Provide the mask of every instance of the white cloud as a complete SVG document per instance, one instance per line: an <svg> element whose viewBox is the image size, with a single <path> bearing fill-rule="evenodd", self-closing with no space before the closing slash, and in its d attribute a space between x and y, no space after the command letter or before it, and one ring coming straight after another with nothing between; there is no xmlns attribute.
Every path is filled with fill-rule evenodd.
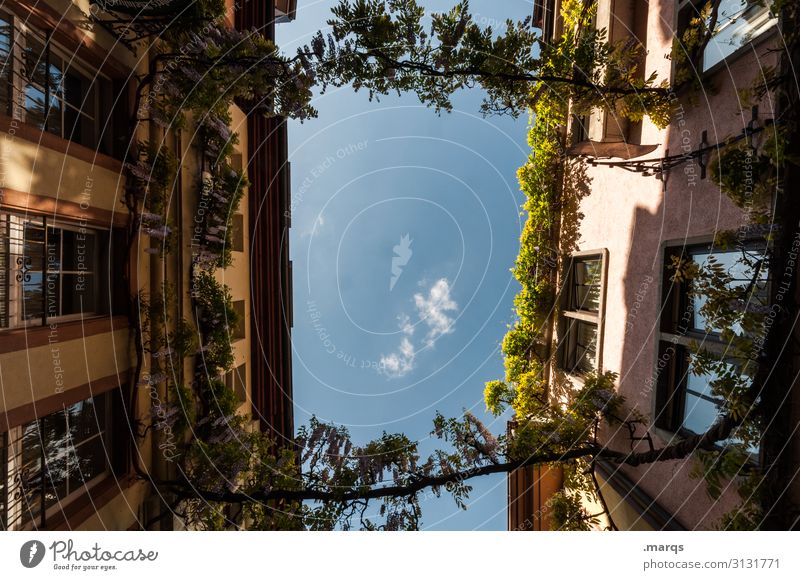
<svg viewBox="0 0 800 580"><path fill-rule="evenodd" d="M437 281L429 290L426 297L421 293L413 295L420 323L424 322L429 328L423 342L431 348L439 337L453 332L455 319L447 314L458 311L458 304L450 297L450 285L448 279L442 278ZM411 340L415 330L415 326L407 314L403 313L398 316L398 325L403 335L402 339L395 352L381 356L379 371L391 378L400 378L415 369L417 350Z"/></svg>
<svg viewBox="0 0 800 580"><path fill-rule="evenodd" d="M426 344L431 347L439 337L453 332L454 319L446 313L458 311L458 304L450 297L450 284L446 278L440 278L430 289L427 297L420 293L414 295L415 304L420 318L430 328L426 338Z"/></svg>
<svg viewBox="0 0 800 580"><path fill-rule="evenodd" d="M380 368L382 372L393 378L401 377L414 369L415 356L416 354L413 345L407 337L403 337L399 346L398 352L395 352L388 355L383 355L380 360Z"/></svg>
<svg viewBox="0 0 800 580"><path fill-rule="evenodd" d="M409 336L413 336L415 329L414 325L410 322L410 317L403 312L398 318L400 328L404 335Z"/></svg>

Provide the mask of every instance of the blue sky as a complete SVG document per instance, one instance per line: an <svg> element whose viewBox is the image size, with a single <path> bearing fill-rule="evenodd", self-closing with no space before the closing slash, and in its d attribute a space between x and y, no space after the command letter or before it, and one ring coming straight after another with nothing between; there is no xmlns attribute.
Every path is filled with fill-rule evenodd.
<svg viewBox="0 0 800 580"><path fill-rule="evenodd" d="M515 171L527 158L526 120L479 116L480 91L457 95L453 112L439 117L410 94L369 103L368 95L345 88L329 90L314 101L320 117L302 124L291 122L289 142L293 195L291 254L294 266L294 387L296 424L304 424L311 415L348 426L355 441L362 442L385 431L402 432L419 441L424 455L435 447L429 436L435 411L454 417L469 408L498 434L504 432L506 422L486 415L482 398L484 381L503 377L502 356L498 348L508 324L513 321L512 300L519 287L509 271L517 254L522 221ZM449 497L423 499L423 529L506 529L506 483L502 475L475 480L468 511L460 510ZM289 52L324 25L334 0L299 1L296 21L277 26L277 43ZM485 25L523 18L533 10L531 0L471 1L475 21ZM438 0L421 2L429 10L444 10L453 4Z"/></svg>

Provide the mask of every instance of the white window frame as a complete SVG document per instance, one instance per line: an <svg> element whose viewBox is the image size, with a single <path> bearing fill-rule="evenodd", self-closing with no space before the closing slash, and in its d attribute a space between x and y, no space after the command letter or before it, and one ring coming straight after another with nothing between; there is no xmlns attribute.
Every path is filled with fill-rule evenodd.
<svg viewBox="0 0 800 580"><path fill-rule="evenodd" d="M570 354L573 341L570 335L570 325L577 321L593 324L597 327L596 359L596 366L593 370L597 372L602 372L603 366L603 342L608 275L608 250L604 248L576 252L570 255L567 269L562 290L568 292L562 300L562 307L560 313L559 347L562 351L558 359L561 370L573 377L580 379L584 374L567 367L566 361L574 356ZM600 288L597 313L586 311L569 309L572 292L575 262L586 261L592 259L600 259Z"/></svg>

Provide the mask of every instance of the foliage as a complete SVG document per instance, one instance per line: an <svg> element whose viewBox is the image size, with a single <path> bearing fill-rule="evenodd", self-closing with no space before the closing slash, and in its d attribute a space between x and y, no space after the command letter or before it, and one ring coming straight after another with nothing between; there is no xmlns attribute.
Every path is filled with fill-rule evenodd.
<svg viewBox="0 0 800 580"><path fill-rule="evenodd" d="M583 505L583 500L580 495L573 494L563 490L554 494L550 500L550 504L552 513L552 529L558 531L591 531L598 523L597 518L588 515Z"/></svg>
<svg viewBox="0 0 800 580"><path fill-rule="evenodd" d="M761 148L754 147L751 139L740 141L734 144L725 144L715 153L710 162L710 177L737 206L749 212L754 222L765 222L768 218L768 212L775 193L782 190L777 169L785 163L785 152L787 145L786 129L772 125L764 130L760 138L764 144Z"/></svg>
<svg viewBox="0 0 800 580"><path fill-rule="evenodd" d="M201 351L199 364L203 375L214 376L229 369L233 366L234 359L231 341L232 330L239 321L238 316L233 306L232 296L228 287L219 283L212 273L201 271L195 274L193 296L194 300L195 316L202 338Z"/></svg>
<svg viewBox="0 0 800 580"><path fill-rule="evenodd" d="M595 486L591 476L593 465L582 459L562 463L563 483L563 489L555 494L550 501L550 505L552 512L551 529L557 531L588 531L597 528L600 522L599 518L600 514L590 514L585 507L590 503L596 504L599 500L599 493Z"/></svg>
<svg viewBox="0 0 800 580"><path fill-rule="evenodd" d="M313 71L303 67L299 57L289 58L280 53L274 43L256 31L239 31L218 20L189 31L176 31L163 35L161 43L157 45L156 61L162 65L153 75L151 81L161 92L161 97L153 102L149 112L152 120L165 127L178 128L185 124L187 111L199 111L205 114L226 115L231 102L236 102L246 111L255 110L271 115L284 116L302 120L318 115L310 103L315 79Z"/></svg>
<svg viewBox="0 0 800 580"><path fill-rule="evenodd" d="M691 16L685 29L680 36L676 35L673 41L670 57L674 64L674 72L673 83L677 86L691 86L697 89L702 89L702 75L698 74L699 66L699 60L713 30L711 21L713 2L708 0L699 6Z"/></svg>
<svg viewBox="0 0 800 580"><path fill-rule="evenodd" d="M508 22L502 34L475 24L466 1L446 13L432 14L430 27L423 27L424 10L413 0L342 0L333 12L331 35L318 34L292 58L282 55L272 43L254 31L232 31L221 23L222 4L212 1L202 4L209 22L172 29L163 35L155 56L156 70L140 86L136 120L148 119L167 128L180 128L190 121L197 125L205 175L197 181L199 203L206 200L201 247L192 264L193 307L197 331L186 322L157 317L167 307L149 304L144 341L148 353L191 357L200 337L192 389L177 382L172 399L188 410L197 396L203 407L199 421L188 411L192 434L183 446L179 480L160 484L177 496L187 525L215 529L240 526L257 529L417 529L423 490L449 493L459 507L466 507L472 477L508 471L531 464L561 462L565 471L565 491L553 498L554 519L560 529L585 529L598 523L582 506L585 499L596 500L591 458L603 451L596 441L600 421L617 422L624 402L614 391L614 373L587 375L583 386L561 405L549 404L544 372L547 361L547 331L556 301L555 280L562 250L574 242L569 237L559 246L558 234L576 217L561 213L566 204L565 184L581 180L580 168L564 161L567 115L587 113L600 104L634 121L648 115L656 126L665 126L669 112L668 92L639 70L639 53L632 45L607 43L605 31L590 29L588 4L573 0L564 3L565 33L549 46L540 42L527 22ZM529 141L533 153L518 174L527 216L514 273L522 287L515 301L517 318L504 340L505 380L486 383L486 406L497 415L510 405L517 417L509 438L495 436L469 411L458 418L435 417L433 433L444 445L423 461L416 443L402 434L386 434L361 446L354 444L345 428L311 419L292 442L276 442L238 413L235 395L218 377L234 364L229 329L236 323L230 293L215 277L215 270L230 264L231 217L241 199L244 177L229 164L236 137L230 129L229 109L234 102L246 111L304 119L317 115L310 103L313 87L344 86L368 90L371 99L394 92L411 92L438 111L450 111L454 92L480 85L487 92L482 112L516 114L531 110ZM163 216L174 179L174 159L148 145L127 169L151 216L141 215L150 236L165 237L170 233ZM141 102L147 85L158 88L155 103ZM167 379L155 371L146 380L151 386ZM381 501L378 517L369 512L370 501ZM747 514L734 517L730 525L741 525ZM233 504L242 504L241 514L230 513Z"/></svg>
<svg viewBox="0 0 800 580"><path fill-rule="evenodd" d="M173 315L175 294L172 286L165 284L158 295L150 296L142 292L138 296L140 345L143 351L151 356L151 364L146 378L140 379L137 386L146 387L157 393L158 384L165 384L166 401L151 394L151 407L148 415L151 420L152 427L158 430L180 435L194 422L196 411L190 388L185 384L182 361L185 357L194 355L197 350L197 332L188 321L181 319L175 320Z"/></svg>
<svg viewBox="0 0 800 580"><path fill-rule="evenodd" d="M530 18L520 22L508 20L502 30L496 31L491 27L482 28L471 16L467 0L457 3L448 12L432 13L430 27L423 26L424 10L415 0L341 0L333 10L333 18L328 22L333 32L326 36L320 32L297 54L307 59L322 87L352 85L355 90L367 90L371 99L392 93L414 92L422 102L440 111L452 110L452 95L459 90L479 86L487 93L482 108L484 114L497 113L519 115L534 105L538 94L530 89L536 83L588 110L600 102L634 120L647 114L661 127L670 106L665 88L655 86L655 74L645 79L637 71L635 50L631 47L606 43L604 31L591 31L578 35L569 30L551 46L541 41L530 25ZM565 13L576 22L588 23L588 15L580 2L566 2ZM547 67L556 64L556 71Z"/></svg>
<svg viewBox="0 0 800 580"><path fill-rule="evenodd" d="M759 403L759 393L753 384L760 358L760 346L768 329L764 324L768 310L766 294L769 266L768 240L755 247L752 242L745 245L740 241L737 246L739 252L735 265L723 266L712 253L703 265L682 256L673 258L673 282L688 284L690 297L701 305L697 313L705 321L706 333L717 333L726 347L721 353L704 344L692 343L691 348L691 373L708 377L711 395L717 399L720 412L738 424L730 440L717 442L718 450L696 452L697 464L691 475L704 478L709 495L716 500L720 496L724 482L732 482L742 499L742 504L724 517L722 525L738 529L747 524L758 524L759 496L752 492L760 476L753 470L751 450L759 447L763 431Z"/></svg>

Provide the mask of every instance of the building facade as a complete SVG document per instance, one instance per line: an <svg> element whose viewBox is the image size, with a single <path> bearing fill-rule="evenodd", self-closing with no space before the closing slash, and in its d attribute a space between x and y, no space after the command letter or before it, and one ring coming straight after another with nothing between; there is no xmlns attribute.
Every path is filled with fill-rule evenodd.
<svg viewBox="0 0 800 580"><path fill-rule="evenodd" d="M763 68L776 65L779 41L777 18L757 2L721 1L717 31L701 55L697 72L710 89L695 96L679 91L674 96L673 118L667 129L660 129L647 119L634 124L602 109L572 121L569 130L574 137L568 155L585 157L587 194L578 201L578 248L564 256L559 279L560 296L556 318L552 380L563 379L574 386L582 384L581 375L591 371L612 371L618 374L617 391L626 398L626 407L645 417L635 436L650 437L656 449L680 440L684 435L704 433L718 417L717 403L708 386L709 377L692 375L688 353L693 340L724 351L724 344L719 334L707 332L699 309L702 303L688 295L686 285L672 283L672 256L683 256L703 265L712 253L725 269L735 271L736 248L711 247L717 233L750 225L750 216L731 201L709 177L710 154L695 156L691 153L768 124L779 115L769 95L755 107L742 104L740 90L753 86ZM601 489L615 524L619 529L711 529L739 500L733 486L724 489L720 499L712 499L702 478L691 477L692 458L631 467L599 463L597 471ZM643 48L641 73L675 81L675 62L664 57L672 51L673 42L706 3L687 0L632 1L628 0L598 0L594 25L607 30L609 39ZM648 450L646 438L632 442L627 429L607 428L600 434L603 443L618 451ZM553 27L543 34L557 37L560 32L560 1L537 2L538 21ZM669 167L637 162L687 156ZM509 509L509 529L520 529L519 515ZM510 507L520 501L519 492L510 485ZM529 477L528 493L537 488L539 479ZM734 278L749 279L751 272L736 271ZM751 449L754 464L759 462L759 449ZM601 513L599 505L588 510Z"/></svg>
<svg viewBox="0 0 800 580"><path fill-rule="evenodd" d="M163 386L133 381L138 370L146 375L153 359L138 360L136 344L138 315L132 295L156 295L168 286L177 295L175 318L191 318L189 267L194 255L193 231L201 206L197 188L203 177L203 160L196 150L191 123L181 130L164 129L149 121L133 127L136 79L150 73L147 43L125 44L111 27L86 22L99 8L87 0L20 1L0 7L0 351L0 529L171 529L176 522L149 480L173 476L169 435L153 428L155 410L166 395ZM248 173L250 184L232 220L232 265L216 270L215 277L228 287L239 322L230 332L234 364L222 379L237 395L241 413L251 416L254 429L274 429L280 437L292 437L290 331L291 268L287 257L289 190L285 123L273 120L265 130L234 105L229 112L238 141L228 163ZM178 172L167 209L175 231L170 254L158 252L159 240L146 237L131 221L125 202L127 179L124 163L129 160L132 142L158 142L178 159ZM262 10L260 25L271 36L275 18L293 19L295 2L248 2ZM192 364L184 360L173 372L191 377ZM240 19L231 0L226 18L232 27Z"/></svg>

